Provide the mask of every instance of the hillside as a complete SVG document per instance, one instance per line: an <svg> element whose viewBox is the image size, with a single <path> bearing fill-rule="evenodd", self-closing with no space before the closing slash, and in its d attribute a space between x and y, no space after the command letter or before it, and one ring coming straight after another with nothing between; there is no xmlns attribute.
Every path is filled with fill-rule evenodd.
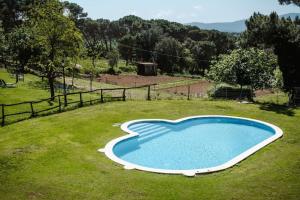
<svg viewBox="0 0 300 200"><path fill-rule="evenodd" d="M196 26L202 29L211 30L217 30L223 32L235 32L237 33L242 32L246 30L245 20L238 20L240 21L217 23L208 23L194 22L187 24L189 25ZM290 17L293 19L295 19L297 15L298 16L300 17L300 13L291 13L283 15L279 16L285 18Z"/></svg>

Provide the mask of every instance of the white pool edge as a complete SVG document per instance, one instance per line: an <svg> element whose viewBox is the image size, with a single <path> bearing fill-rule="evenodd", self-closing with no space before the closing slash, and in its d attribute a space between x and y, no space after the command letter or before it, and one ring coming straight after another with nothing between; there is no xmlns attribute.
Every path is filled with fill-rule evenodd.
<svg viewBox="0 0 300 200"><path fill-rule="evenodd" d="M183 118L176 120L154 119L147 119L135 120L127 122L121 125L121 129L129 134L115 139L111 141L106 145L104 149L99 149L100 152L104 152L107 157L113 161L118 163L124 166L124 169L133 169L150 172L166 174L182 174L186 176L193 176L197 174L209 173L224 170L231 167L235 165L256 152L279 138L283 136L283 131L278 127L272 124L258 120L247 118L230 116L218 115L203 115L199 116L194 116ZM133 131L129 130L129 126L134 123L141 122L148 122L159 121L171 123L179 123L183 121L198 118L207 118L218 117L226 118L241 119L255 122L263 124L272 128L275 132L275 134L260 143L256 145L239 155L227 162L221 165L215 167L198 169L188 170L172 170L158 169L146 167L134 164L123 160L118 157L113 153L113 149L116 144L124 140L134 137L138 136L139 134Z"/></svg>

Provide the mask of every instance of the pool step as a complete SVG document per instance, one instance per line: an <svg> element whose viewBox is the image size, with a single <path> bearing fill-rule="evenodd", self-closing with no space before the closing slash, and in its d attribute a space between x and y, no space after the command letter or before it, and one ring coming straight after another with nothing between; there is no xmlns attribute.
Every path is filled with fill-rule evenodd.
<svg viewBox="0 0 300 200"><path fill-rule="evenodd" d="M139 136L138 140L140 144L143 143L147 142L160 136L164 134L166 134L170 132L171 131L167 129L163 131L159 131L153 132L150 134L150 133L144 136L145 135Z"/></svg>
<svg viewBox="0 0 300 200"><path fill-rule="evenodd" d="M161 126L157 124L147 123L141 123L143 124L138 124L130 126L129 129L136 132L142 130L153 127Z"/></svg>
<svg viewBox="0 0 300 200"><path fill-rule="evenodd" d="M128 128L131 130L135 132L136 132L140 133L145 131L152 130L152 129L162 127L161 125L157 124L147 124L149 125L141 126L137 127L137 128L135 127L131 128L133 127Z"/></svg>
<svg viewBox="0 0 300 200"><path fill-rule="evenodd" d="M151 135L151 134L163 131L168 131L172 130L165 127L155 127L155 128L143 131L141 131L137 132L141 135L139 136L144 136Z"/></svg>

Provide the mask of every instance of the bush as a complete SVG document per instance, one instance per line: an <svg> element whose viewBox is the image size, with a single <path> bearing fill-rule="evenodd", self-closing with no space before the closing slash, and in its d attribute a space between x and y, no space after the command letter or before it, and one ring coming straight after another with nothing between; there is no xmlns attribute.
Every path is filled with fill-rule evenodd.
<svg viewBox="0 0 300 200"><path fill-rule="evenodd" d="M112 68L108 68L105 72L105 73L113 75L116 75L121 74L121 70L120 69Z"/></svg>
<svg viewBox="0 0 300 200"><path fill-rule="evenodd" d="M119 69L120 71L129 73L133 72L137 72L137 67L132 65L127 65L129 66L120 66Z"/></svg>
<svg viewBox="0 0 300 200"><path fill-rule="evenodd" d="M215 89L216 88L214 88L209 91L208 92L208 96L213 98L220 99L231 99L235 100L240 99L246 99L250 101L254 100L253 99L253 94L252 90L248 88L242 88L244 89L227 86L220 86Z"/></svg>

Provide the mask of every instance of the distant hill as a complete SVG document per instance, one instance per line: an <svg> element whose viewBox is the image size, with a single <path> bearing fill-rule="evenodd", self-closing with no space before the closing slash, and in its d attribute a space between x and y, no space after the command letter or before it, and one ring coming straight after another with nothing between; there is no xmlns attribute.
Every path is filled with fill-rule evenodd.
<svg viewBox="0 0 300 200"><path fill-rule="evenodd" d="M202 29L211 30L217 30L223 32L233 32L238 33L242 32L246 30L245 20L240 20L238 21L232 22L214 23L202 23L198 22L188 23L188 25L196 26ZM283 15L279 16L281 17L286 17L284 18L290 17L293 19L295 19L297 15L298 16L300 17L300 13L291 13Z"/></svg>

